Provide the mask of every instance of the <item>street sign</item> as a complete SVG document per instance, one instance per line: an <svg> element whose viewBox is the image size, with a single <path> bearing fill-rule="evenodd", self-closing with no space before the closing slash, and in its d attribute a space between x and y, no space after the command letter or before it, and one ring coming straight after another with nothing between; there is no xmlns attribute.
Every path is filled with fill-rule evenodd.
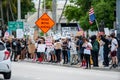
<svg viewBox="0 0 120 80"><path fill-rule="evenodd" d="M53 27L55 23L47 14L48 13L44 13L35 23L44 33L46 33Z"/></svg>
<svg viewBox="0 0 120 80"><path fill-rule="evenodd" d="M16 29L23 29L23 22L21 22L9 21L8 24L8 29L11 31L16 31Z"/></svg>

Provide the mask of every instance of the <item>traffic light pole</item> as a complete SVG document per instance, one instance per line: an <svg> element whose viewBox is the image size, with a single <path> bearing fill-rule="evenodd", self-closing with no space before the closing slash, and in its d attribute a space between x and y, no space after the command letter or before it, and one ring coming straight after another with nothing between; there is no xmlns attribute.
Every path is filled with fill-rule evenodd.
<svg viewBox="0 0 120 80"><path fill-rule="evenodd" d="M120 0L116 0L116 17L117 29L117 37L119 41L120 39ZM120 48L119 46L117 53L118 60L119 66L120 64Z"/></svg>

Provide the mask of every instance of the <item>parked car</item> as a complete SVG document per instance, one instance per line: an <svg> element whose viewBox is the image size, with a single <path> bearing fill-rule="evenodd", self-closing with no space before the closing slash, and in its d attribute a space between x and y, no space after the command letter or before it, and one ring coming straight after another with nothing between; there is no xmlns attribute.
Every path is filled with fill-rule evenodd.
<svg viewBox="0 0 120 80"><path fill-rule="evenodd" d="M10 79L11 77L11 66L10 53L7 49L5 45L1 40L0 42L0 74L3 74L5 80L6 79Z"/></svg>

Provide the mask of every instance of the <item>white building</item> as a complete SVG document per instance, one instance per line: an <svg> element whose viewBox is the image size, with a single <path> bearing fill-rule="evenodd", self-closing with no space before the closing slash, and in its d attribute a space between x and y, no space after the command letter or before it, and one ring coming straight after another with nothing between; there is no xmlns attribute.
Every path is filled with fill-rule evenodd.
<svg viewBox="0 0 120 80"><path fill-rule="evenodd" d="M62 13L63 8L65 3L65 0L57 0L56 16L56 22L55 20L56 24L56 27L55 28L56 32L61 32L59 33L66 32L67 30L68 33L72 31L72 33L76 33L77 32L76 27L77 27L77 23L70 22L72 23L67 24L67 21L64 16L61 18L60 24L58 24L59 19ZM35 25L35 23L38 18L38 12L35 12L34 14L30 16L27 20L27 23L31 26L29 27L34 27ZM38 10L38 6L39 0L34 0L32 1L36 4L35 5L36 10ZM44 11L43 12L42 5L43 4L42 0L41 1L40 15L41 16L42 15ZM50 17L52 18L52 12L48 10L47 12ZM67 4L70 4L69 0L67 2Z"/></svg>

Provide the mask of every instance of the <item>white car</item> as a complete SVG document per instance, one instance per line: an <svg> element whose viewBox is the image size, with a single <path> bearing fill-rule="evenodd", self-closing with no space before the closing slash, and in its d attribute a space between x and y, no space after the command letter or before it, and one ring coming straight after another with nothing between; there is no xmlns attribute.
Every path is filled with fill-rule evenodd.
<svg viewBox="0 0 120 80"><path fill-rule="evenodd" d="M3 74L5 80L6 79L10 79L11 77L11 66L10 53L7 49L4 43L0 41L0 74Z"/></svg>

